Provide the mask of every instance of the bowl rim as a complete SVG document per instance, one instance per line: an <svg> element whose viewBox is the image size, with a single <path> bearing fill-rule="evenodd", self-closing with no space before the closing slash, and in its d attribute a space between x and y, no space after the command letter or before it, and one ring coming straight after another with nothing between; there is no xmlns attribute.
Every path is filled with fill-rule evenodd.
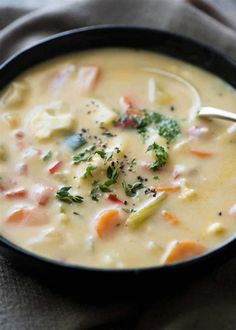
<svg viewBox="0 0 236 330"><path fill-rule="evenodd" d="M200 255L193 258L169 264L161 265L154 265L137 267L117 268L102 267L90 265L68 263L58 260L40 255L24 248L5 237L0 232L0 245L4 248L9 249L17 253L40 262L44 264L70 270L79 271L86 271L98 273L136 274L145 273L152 271L168 271L191 267L191 266L199 264L224 252L235 244L236 246L236 235L229 238L216 247L207 251ZM7 69L11 64L21 56L31 52L31 50L41 46L52 41L59 40L73 34L80 34L86 32L111 30L112 31L117 30L124 31L128 30L135 33L139 32L154 33L167 37L171 37L179 40L185 43L192 44L215 55L223 61L236 68L236 60L229 56L220 52L213 47L188 37L167 31L147 27L111 24L103 24L101 25L94 25L86 27L75 28L51 35L51 36L44 38L31 46L26 47L22 50L16 52L0 64L0 74L3 69ZM196 64L194 64L187 60L183 60L176 56L176 58L197 67L201 67ZM65 53L61 53L48 59L49 60L65 55ZM153 53L153 51L141 46L140 49L147 50ZM93 49L100 49L105 47L93 47ZM43 63L43 60L38 63L33 65L32 67L41 63ZM121 48L128 48L130 47L116 46ZM172 55L165 54L166 56L175 57ZM131 49L136 47L130 46ZM205 67L204 70L209 72ZM75 52L67 52L67 54ZM89 46L87 49L91 49ZM76 50L79 52L82 50ZM114 48L115 46L110 46ZM11 80L16 78L11 78Z"/></svg>

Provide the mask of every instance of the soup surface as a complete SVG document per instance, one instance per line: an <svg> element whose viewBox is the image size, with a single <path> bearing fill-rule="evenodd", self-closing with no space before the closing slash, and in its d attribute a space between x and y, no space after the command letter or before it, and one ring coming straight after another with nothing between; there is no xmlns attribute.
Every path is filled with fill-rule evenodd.
<svg viewBox="0 0 236 330"><path fill-rule="evenodd" d="M236 126L219 120L201 120L195 117L200 105L210 105L232 111L236 108L236 93L234 89L218 78L204 71L172 58L145 51L126 49L102 49L72 54L44 63L29 70L12 82L0 95L0 230L2 235L26 249L47 257L69 263L102 267L117 268L142 267L176 262L199 255L233 237L236 231Z"/></svg>

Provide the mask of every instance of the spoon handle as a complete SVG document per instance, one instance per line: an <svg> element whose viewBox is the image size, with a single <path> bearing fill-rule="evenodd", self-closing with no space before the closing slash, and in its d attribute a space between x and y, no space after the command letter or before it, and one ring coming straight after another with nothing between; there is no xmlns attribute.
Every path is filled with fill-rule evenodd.
<svg viewBox="0 0 236 330"><path fill-rule="evenodd" d="M222 110L217 108L211 107L202 107L198 113L199 118L200 117L217 118L225 120L233 121L236 122L236 113L234 113Z"/></svg>

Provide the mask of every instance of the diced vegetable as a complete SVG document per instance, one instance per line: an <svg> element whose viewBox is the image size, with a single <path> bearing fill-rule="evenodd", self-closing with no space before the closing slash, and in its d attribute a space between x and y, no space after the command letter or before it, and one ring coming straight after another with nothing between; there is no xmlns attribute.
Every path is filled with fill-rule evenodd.
<svg viewBox="0 0 236 330"><path fill-rule="evenodd" d="M72 130L75 119L67 110L67 105L60 101L55 101L57 102L52 102L45 105L41 105L36 107L37 108L32 109L32 113L36 113L29 122L29 128L33 135L39 140L47 139L51 137L55 132L61 131Z"/></svg>
<svg viewBox="0 0 236 330"><path fill-rule="evenodd" d="M3 96L0 103L0 107L2 105L10 109L14 109L18 110L23 102L24 102L26 98L25 97L29 90L29 88L28 84L24 81L21 81L17 82L13 82L6 91Z"/></svg>
<svg viewBox="0 0 236 330"><path fill-rule="evenodd" d="M7 216L6 221L7 224L18 225L37 226L46 224L48 221L48 217L45 213L39 212L39 210L35 208L20 208L13 211Z"/></svg>
<svg viewBox="0 0 236 330"><path fill-rule="evenodd" d="M19 198L23 198L27 197L28 193L29 192L25 189L23 188L21 189L16 190L12 191L9 191L5 193L5 197L9 199Z"/></svg>
<svg viewBox="0 0 236 330"><path fill-rule="evenodd" d="M162 192L150 200L142 207L135 212L130 215L127 220L126 223L128 226L128 227L135 228L133 229L137 228L147 220L157 209L160 205L163 200L167 197L167 194L164 192Z"/></svg>
<svg viewBox="0 0 236 330"><path fill-rule="evenodd" d="M100 70L98 67L94 66L83 66L79 68L78 75L78 81L79 91L80 89L81 93L85 93L91 91L95 86L99 78L100 74Z"/></svg>
<svg viewBox="0 0 236 330"><path fill-rule="evenodd" d="M106 210L100 214L98 216L96 220L96 230L99 237L103 239L104 238L109 237L122 223L120 212L118 209L109 209L107 210Z"/></svg>
<svg viewBox="0 0 236 330"><path fill-rule="evenodd" d="M109 193L106 197L106 199L112 202L119 204L124 204L124 202L118 198L115 194Z"/></svg>
<svg viewBox="0 0 236 330"><path fill-rule="evenodd" d="M190 149L189 151L195 156L196 156L200 158L206 158L212 156L212 152L210 152L203 150Z"/></svg>
<svg viewBox="0 0 236 330"><path fill-rule="evenodd" d="M16 181L13 180L6 176L0 176L0 191L4 191L8 190L12 188L16 185Z"/></svg>
<svg viewBox="0 0 236 330"><path fill-rule="evenodd" d="M63 165L63 161L58 161L52 165L49 169L49 173L52 174L56 173L62 166Z"/></svg>
<svg viewBox="0 0 236 330"><path fill-rule="evenodd" d="M196 126L192 126L188 131L188 135L192 138L199 138L207 134L209 131L208 127L201 125L194 125Z"/></svg>
<svg viewBox="0 0 236 330"><path fill-rule="evenodd" d="M156 190L158 192L168 192L166 193L172 192L176 192L180 191L180 186L176 185L177 186L160 186L156 187L155 191Z"/></svg>
<svg viewBox="0 0 236 330"><path fill-rule="evenodd" d="M166 210L163 210L161 213L164 219L170 222L170 223L176 225L174 224L179 224L180 222L177 216L171 212Z"/></svg>
<svg viewBox="0 0 236 330"><path fill-rule="evenodd" d="M36 188L36 200L38 204L38 205L45 206L47 203L48 205L49 200L52 198L54 189L51 187L41 185Z"/></svg>
<svg viewBox="0 0 236 330"><path fill-rule="evenodd" d="M80 133L76 133L68 137L66 137L65 142L65 143L72 151L76 151L77 150L88 142L86 140Z"/></svg>
<svg viewBox="0 0 236 330"><path fill-rule="evenodd" d="M206 248L202 245L195 241L191 240L185 240L179 241L175 240L169 243L169 245L161 260L163 264L167 264L177 262L195 257L205 252Z"/></svg>
<svg viewBox="0 0 236 330"><path fill-rule="evenodd" d="M137 116L143 115L143 112L139 110L137 106L133 100L129 97L128 96L124 96L120 98L119 103L121 107L127 114L132 115L139 115Z"/></svg>
<svg viewBox="0 0 236 330"><path fill-rule="evenodd" d="M111 108L104 103L96 99L86 99L81 103L81 107L84 107L88 112L89 110L89 118L91 121L96 123L96 125L105 128L109 128L112 124L118 117L118 114Z"/></svg>
<svg viewBox="0 0 236 330"><path fill-rule="evenodd" d="M8 157L7 149L5 145L4 144L0 144L0 162L4 162L7 161Z"/></svg>

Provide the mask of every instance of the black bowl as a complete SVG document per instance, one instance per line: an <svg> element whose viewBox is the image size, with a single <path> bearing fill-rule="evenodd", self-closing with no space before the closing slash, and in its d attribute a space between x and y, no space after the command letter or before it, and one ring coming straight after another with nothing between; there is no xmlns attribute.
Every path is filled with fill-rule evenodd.
<svg viewBox="0 0 236 330"><path fill-rule="evenodd" d="M68 53L92 48L115 47L124 47L149 50L169 55L193 64L217 75L236 88L236 63L213 49L189 39L165 32L145 28L117 26L98 26L87 28L77 29L58 34L43 41L15 55L0 66L0 90L6 86L10 81L25 70L48 59ZM85 293L99 291L97 283L100 283L100 293L104 295L118 293L122 295L128 292L134 294L141 291L149 293L154 288L166 288L165 283L171 283L175 286L195 277L199 277L201 273L226 261L236 253L236 239L232 239L217 248L191 260L165 266L154 266L146 268L140 268L119 270L113 269L102 269L90 267L70 265L41 257L23 249L4 238L0 235L0 251L10 259L14 265L20 265L21 269L29 271L53 284L58 285L62 288L72 287L73 290Z"/></svg>

